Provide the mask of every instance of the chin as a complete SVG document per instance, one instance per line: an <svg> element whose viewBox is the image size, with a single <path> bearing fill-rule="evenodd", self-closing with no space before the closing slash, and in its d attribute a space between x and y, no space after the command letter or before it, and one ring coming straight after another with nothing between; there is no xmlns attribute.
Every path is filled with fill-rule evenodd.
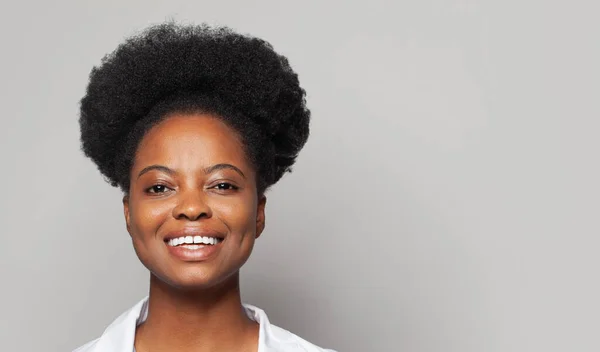
<svg viewBox="0 0 600 352"><path fill-rule="evenodd" d="M202 291L227 287L238 284L238 277L239 269L229 274L221 273L217 273L211 270L206 270L206 268L192 268L173 270L170 274L162 275L152 271L152 275L165 284L176 290L187 291Z"/></svg>

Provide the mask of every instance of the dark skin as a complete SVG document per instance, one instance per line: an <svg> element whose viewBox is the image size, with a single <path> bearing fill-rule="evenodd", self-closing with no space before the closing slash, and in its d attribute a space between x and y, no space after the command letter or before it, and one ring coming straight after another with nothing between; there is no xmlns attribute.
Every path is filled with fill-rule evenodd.
<svg viewBox="0 0 600 352"><path fill-rule="evenodd" d="M262 233L265 225L265 197L257 193L256 174L246 155L239 135L218 118L207 114L171 114L148 132L140 142L132 168L129 193L123 198L124 212L128 231L139 259L151 272L148 319L136 329L135 346L137 352L196 352L241 351L256 352L258 348L258 324L247 317L242 306L239 288L239 270L251 254L255 239ZM224 236L219 250L208 258L196 261L183 261L169 252L165 239L169 232L190 228L216 231Z"/></svg>

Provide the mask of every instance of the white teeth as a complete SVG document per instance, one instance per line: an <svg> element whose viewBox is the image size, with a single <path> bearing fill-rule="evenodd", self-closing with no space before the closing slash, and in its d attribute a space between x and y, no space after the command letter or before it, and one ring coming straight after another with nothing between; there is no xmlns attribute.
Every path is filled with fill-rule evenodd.
<svg viewBox="0 0 600 352"><path fill-rule="evenodd" d="M183 236L178 238L172 238L167 242L169 246L178 246L184 244L186 245L186 248L193 249L197 249L202 246L197 246L192 244L201 244L214 245L220 242L217 238L204 236Z"/></svg>

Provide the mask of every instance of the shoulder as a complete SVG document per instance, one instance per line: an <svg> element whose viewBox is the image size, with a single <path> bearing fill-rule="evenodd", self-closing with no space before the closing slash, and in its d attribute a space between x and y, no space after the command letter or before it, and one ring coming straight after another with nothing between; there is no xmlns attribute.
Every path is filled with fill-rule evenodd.
<svg viewBox="0 0 600 352"><path fill-rule="evenodd" d="M79 347L72 351L73 352L88 352L92 351L94 347L99 339L100 338L98 338L83 345Z"/></svg>
<svg viewBox="0 0 600 352"><path fill-rule="evenodd" d="M271 325L270 338L277 341L277 344L282 346L281 352L337 352L333 350L320 347L298 336L291 332L277 326Z"/></svg>
<svg viewBox="0 0 600 352"><path fill-rule="evenodd" d="M325 349L315 345L289 331L272 324L270 322L265 312L261 309L252 305L244 304L247 313L250 318L256 321L260 324L259 343L259 351L270 352L336 352L329 349Z"/></svg>
<svg viewBox="0 0 600 352"><path fill-rule="evenodd" d="M131 308L124 312L109 325L100 337L77 348L72 352L131 352L134 340L137 321L147 313L147 296Z"/></svg>

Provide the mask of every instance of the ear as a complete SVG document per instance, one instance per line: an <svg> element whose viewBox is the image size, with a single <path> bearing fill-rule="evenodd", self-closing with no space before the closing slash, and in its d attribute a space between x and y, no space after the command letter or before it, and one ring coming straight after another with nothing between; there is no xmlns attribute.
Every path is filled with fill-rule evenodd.
<svg viewBox="0 0 600 352"><path fill-rule="evenodd" d="M129 201L129 195L125 194L127 195L124 195L122 200L123 204L124 214L126 223L126 227L128 232L130 235L131 237L130 224L130 220Z"/></svg>
<svg viewBox="0 0 600 352"><path fill-rule="evenodd" d="M262 233L265 227L265 212L266 200L266 196L262 195L259 200L257 208L256 230L256 238L258 238Z"/></svg>

